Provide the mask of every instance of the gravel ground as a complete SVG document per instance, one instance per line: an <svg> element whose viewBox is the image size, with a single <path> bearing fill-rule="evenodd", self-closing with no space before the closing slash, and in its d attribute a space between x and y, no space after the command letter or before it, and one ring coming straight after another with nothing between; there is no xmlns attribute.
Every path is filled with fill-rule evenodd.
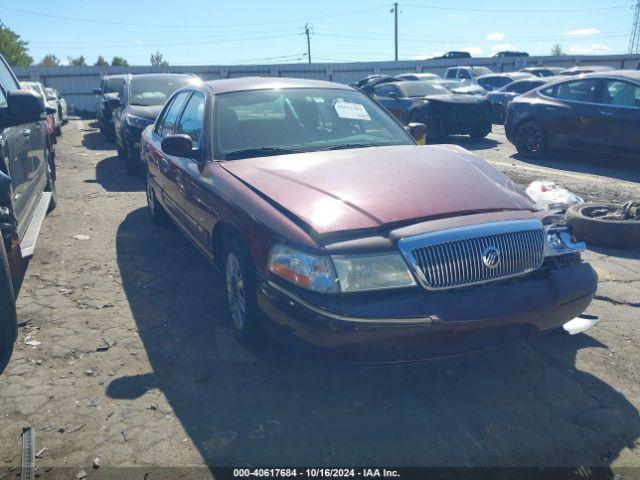
<svg viewBox="0 0 640 480"><path fill-rule="evenodd" d="M161 229L151 225L146 213L143 180L129 178L112 145L106 143L90 121L73 120L65 128L58 147L58 207L46 221L17 303L22 331L14 355L0 381L0 472L20 463L20 427L30 425L36 429L36 450L42 450L39 468L69 467L74 474L82 468L92 477L91 462L98 456L104 466L301 465L395 465L472 466L583 465L615 468L640 466L640 375L639 326L640 251L591 251L586 254L602 278L597 297L589 311L603 320L585 335L552 334L490 352L407 368L365 369L273 355L255 355L241 348L232 337L222 311L222 284L218 275L175 228ZM490 161L523 185L535 179L553 179L589 199L612 200L640 197L636 169L556 158L539 165L521 162L499 130L481 143L454 139ZM42 342L35 347L24 344L26 338Z"/></svg>

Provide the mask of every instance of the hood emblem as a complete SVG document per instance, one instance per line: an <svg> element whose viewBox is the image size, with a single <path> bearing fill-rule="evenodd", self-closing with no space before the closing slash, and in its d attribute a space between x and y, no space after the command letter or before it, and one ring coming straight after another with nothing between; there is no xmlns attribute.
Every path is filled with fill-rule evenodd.
<svg viewBox="0 0 640 480"><path fill-rule="evenodd" d="M500 252L496 246L490 245L485 248L482 253L482 259L483 263L487 268L492 269L496 268L500 264L501 256Z"/></svg>

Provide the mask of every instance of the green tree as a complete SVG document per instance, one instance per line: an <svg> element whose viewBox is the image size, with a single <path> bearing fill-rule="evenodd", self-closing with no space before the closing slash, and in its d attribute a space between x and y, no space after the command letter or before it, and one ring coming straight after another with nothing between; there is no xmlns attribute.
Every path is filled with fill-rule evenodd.
<svg viewBox="0 0 640 480"><path fill-rule="evenodd" d="M60 65L60 61L56 55L52 54L46 54L38 64L38 66L51 67Z"/></svg>
<svg viewBox="0 0 640 480"><path fill-rule="evenodd" d="M84 56L80 54L80 56L76 58L68 57L70 67L71 66L87 66L86 61Z"/></svg>
<svg viewBox="0 0 640 480"><path fill-rule="evenodd" d="M168 61L164 60L161 52L157 51L156 52L151 54L150 58L150 62L152 66L169 66L169 65Z"/></svg>
<svg viewBox="0 0 640 480"><path fill-rule="evenodd" d="M113 58L111 62L111 66L129 66L129 65L126 59L122 57L117 56L113 57Z"/></svg>
<svg viewBox="0 0 640 480"><path fill-rule="evenodd" d="M564 55L564 53L561 45L557 43L552 47L551 54L553 56L560 56Z"/></svg>
<svg viewBox="0 0 640 480"><path fill-rule="evenodd" d="M27 50L28 42L21 40L20 36L7 27L0 21L0 52L11 66L28 66L33 62L33 58L29 55Z"/></svg>
<svg viewBox="0 0 640 480"><path fill-rule="evenodd" d="M105 60L103 56L101 55L99 55L95 63L94 62L94 66L98 66L103 67L109 66L109 62Z"/></svg>

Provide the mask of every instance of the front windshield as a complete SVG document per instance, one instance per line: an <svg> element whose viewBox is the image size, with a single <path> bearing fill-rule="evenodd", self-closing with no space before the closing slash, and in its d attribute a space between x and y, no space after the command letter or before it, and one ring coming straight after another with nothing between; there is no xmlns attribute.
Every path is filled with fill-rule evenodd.
<svg viewBox="0 0 640 480"><path fill-rule="evenodd" d="M123 78L119 78L115 77L117 78L111 78L107 79L106 84L106 88L105 93L115 93L119 91L121 86L123 82Z"/></svg>
<svg viewBox="0 0 640 480"><path fill-rule="evenodd" d="M410 145L414 142L401 126L386 112L365 95L359 92L339 89L284 89L226 93L216 96L215 119L213 123L216 153L215 158L228 160L269 155L346 148L354 148L389 145Z"/></svg>
<svg viewBox="0 0 640 480"><path fill-rule="evenodd" d="M450 93L445 87L425 81L415 81L400 84L398 87L402 92L404 97L423 97L428 95L445 94Z"/></svg>
<svg viewBox="0 0 640 480"><path fill-rule="evenodd" d="M195 80L190 76L170 76L151 76L149 77L143 76L131 78L130 91L130 99L129 103L133 105L148 106L163 105L170 96L178 89L188 85Z"/></svg>

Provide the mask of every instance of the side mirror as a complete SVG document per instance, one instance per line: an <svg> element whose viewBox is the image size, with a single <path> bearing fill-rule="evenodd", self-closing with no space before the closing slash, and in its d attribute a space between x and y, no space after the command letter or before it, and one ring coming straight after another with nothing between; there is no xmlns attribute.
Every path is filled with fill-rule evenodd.
<svg viewBox="0 0 640 480"><path fill-rule="evenodd" d="M164 153L168 155L187 158L197 158L197 151L193 151L193 143L191 138L185 134L177 134L175 135L171 135L164 138L161 143L161 148Z"/></svg>
<svg viewBox="0 0 640 480"><path fill-rule="evenodd" d="M427 130L426 124L421 123L409 123L405 128L408 133L417 141L420 142L425 137Z"/></svg>
<svg viewBox="0 0 640 480"><path fill-rule="evenodd" d="M34 122L41 120L45 110L44 98L32 90L14 90L7 92L7 107L0 109L0 128L6 128Z"/></svg>
<svg viewBox="0 0 640 480"><path fill-rule="evenodd" d="M93 91L93 93L97 95L101 95L102 93L102 92L101 88L94 88Z"/></svg>

